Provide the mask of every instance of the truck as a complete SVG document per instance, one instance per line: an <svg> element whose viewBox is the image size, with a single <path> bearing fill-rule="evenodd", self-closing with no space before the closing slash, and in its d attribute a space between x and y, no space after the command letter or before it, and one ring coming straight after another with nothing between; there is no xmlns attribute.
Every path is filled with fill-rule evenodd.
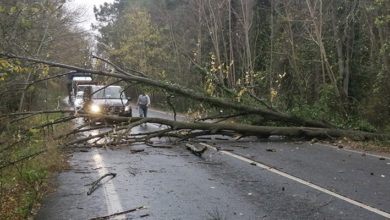
<svg viewBox="0 0 390 220"><path fill-rule="evenodd" d="M78 91L83 91L84 88L89 85L93 85L96 83L93 81L92 74L88 73L76 71L72 71L68 73L67 72L68 79L67 84L69 103L70 105L74 105L75 98Z"/></svg>

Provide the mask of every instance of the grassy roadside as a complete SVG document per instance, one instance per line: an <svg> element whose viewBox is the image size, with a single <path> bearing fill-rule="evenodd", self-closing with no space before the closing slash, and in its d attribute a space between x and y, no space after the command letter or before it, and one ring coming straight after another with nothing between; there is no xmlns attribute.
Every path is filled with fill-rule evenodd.
<svg viewBox="0 0 390 220"><path fill-rule="evenodd" d="M69 129L69 125L63 124L51 128L39 129L28 129L34 125L45 123L52 118L59 117L59 115L48 116L36 116L24 121L16 126L12 126L0 135L1 142L0 147L0 213L1 219L31 219L39 207L39 203L50 190L50 181L56 172L60 171L67 167L66 156L58 147L60 143L52 138L57 134Z"/></svg>

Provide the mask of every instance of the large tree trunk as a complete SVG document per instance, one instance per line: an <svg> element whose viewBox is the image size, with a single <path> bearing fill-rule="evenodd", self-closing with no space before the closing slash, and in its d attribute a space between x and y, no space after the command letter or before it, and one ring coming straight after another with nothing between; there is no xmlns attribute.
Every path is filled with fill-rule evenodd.
<svg viewBox="0 0 390 220"><path fill-rule="evenodd" d="M304 137L308 138L331 139L346 137L356 140L368 140L372 139L385 140L390 140L390 135L386 134L378 134L374 133L350 130L326 128L296 127L282 127L258 126L235 123L217 123L195 122L182 122L158 118L134 118L110 116L101 116L102 119L119 122L125 122L133 124L148 123L155 123L168 126L169 128L164 130L161 136L165 135L169 136L168 131L181 131L185 130L203 135L222 134L227 135L225 134L244 136L255 136L263 138L267 138L272 135L287 137ZM111 132L107 131L107 133L99 134L99 136L104 136ZM129 127L124 124L123 129L127 129ZM88 140L92 138L97 138L92 136L84 140ZM116 128L117 132L122 128ZM79 116L85 116L84 114Z"/></svg>
<svg viewBox="0 0 390 220"><path fill-rule="evenodd" d="M304 126L329 128L335 126L325 122L305 119L294 116L284 113L254 107L234 102L231 100L214 97L210 97L206 95L187 88L184 88L178 85L161 81L154 80L149 78L137 76L121 70L122 74L118 73L111 73L104 71L91 70L69 65L43 60L0 53L0 56L10 58L22 59L27 61L45 64L50 66L57 67L89 73L122 79L125 81L138 82L146 85L160 88L198 101L205 102L216 107L220 107L241 112L249 112L253 114L258 114L266 120Z"/></svg>

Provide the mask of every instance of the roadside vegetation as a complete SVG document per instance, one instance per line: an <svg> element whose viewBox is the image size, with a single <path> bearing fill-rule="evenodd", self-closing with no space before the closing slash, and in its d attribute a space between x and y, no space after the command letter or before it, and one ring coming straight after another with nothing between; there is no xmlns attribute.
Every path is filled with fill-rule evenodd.
<svg viewBox="0 0 390 220"><path fill-rule="evenodd" d="M42 199L51 188L53 174L64 169L67 165L66 154L59 148L60 140L55 140L56 134L69 130L69 124L62 124L55 126L39 127L64 115L60 113L47 115L43 114L31 115L24 115L23 112L39 110L57 109L63 107L65 85L60 77L48 81L40 80L50 77L54 74L63 73L63 70L51 69L45 65L31 65L21 61L15 61L0 58L0 212L0 219L26 219L31 218L37 210ZM70 12L65 10L63 1L25 1L3 0L0 4L0 51L15 54L20 54L43 58L59 59L76 64L85 66L89 49L88 36L76 27L78 12ZM6 117L6 116L13 113L21 114L19 119Z"/></svg>
<svg viewBox="0 0 390 220"><path fill-rule="evenodd" d="M60 128L38 129L30 129L36 125L49 120L45 117L39 116L25 121L22 125L9 127L0 135L1 143L0 156L1 160L0 167L0 213L3 219L26 219L32 216L37 210L41 201L46 193L51 190L51 186L53 174L64 169L67 165L66 158L62 151L58 147L59 143L53 139L55 133L65 129L64 125Z"/></svg>

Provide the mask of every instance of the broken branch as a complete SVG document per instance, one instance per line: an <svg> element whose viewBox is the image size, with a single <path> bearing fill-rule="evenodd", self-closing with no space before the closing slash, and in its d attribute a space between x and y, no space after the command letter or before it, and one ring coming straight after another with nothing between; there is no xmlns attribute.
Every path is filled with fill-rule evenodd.
<svg viewBox="0 0 390 220"><path fill-rule="evenodd" d="M319 121L304 119L284 113L277 112L267 109L258 108L234 102L230 100L216 97L210 97L202 93L197 92L191 89L184 88L178 85L168 82L159 81L144 77L131 75L125 75L117 73L112 73L104 71L91 70L69 65L48 61L27 57L18 56L9 54L0 53L1 58L2 57L26 60L27 61L45 64L51 66L69 69L99 75L120 78L126 81L133 81L160 88L198 101L205 102L217 107L222 107L243 112L252 111L268 120L271 120L286 123L307 126L326 128L334 127L336 126Z"/></svg>
<svg viewBox="0 0 390 220"><path fill-rule="evenodd" d="M190 151L195 155L199 157L201 157L203 153L207 150L207 147L205 146L201 149L199 149L193 145L191 144L186 144L186 148Z"/></svg>
<svg viewBox="0 0 390 220"><path fill-rule="evenodd" d="M133 212L147 208L145 206L141 206L136 208L135 208L120 212L115 213L110 215L99 217L92 218L89 220L103 220L108 219L115 216L122 215Z"/></svg>
<svg viewBox="0 0 390 220"><path fill-rule="evenodd" d="M42 151L37 152L33 154L26 156L14 161L12 161L4 165L0 166L0 170L9 166L11 166L21 162L35 157L45 152L46 152L46 150L42 150Z"/></svg>
<svg viewBox="0 0 390 220"><path fill-rule="evenodd" d="M117 174L115 173L108 173L104 175L97 180L91 183L90 185L92 185L88 192L87 191L87 195L90 195L100 186L99 183L101 180L108 176L109 176L113 177L111 179L115 178Z"/></svg>

